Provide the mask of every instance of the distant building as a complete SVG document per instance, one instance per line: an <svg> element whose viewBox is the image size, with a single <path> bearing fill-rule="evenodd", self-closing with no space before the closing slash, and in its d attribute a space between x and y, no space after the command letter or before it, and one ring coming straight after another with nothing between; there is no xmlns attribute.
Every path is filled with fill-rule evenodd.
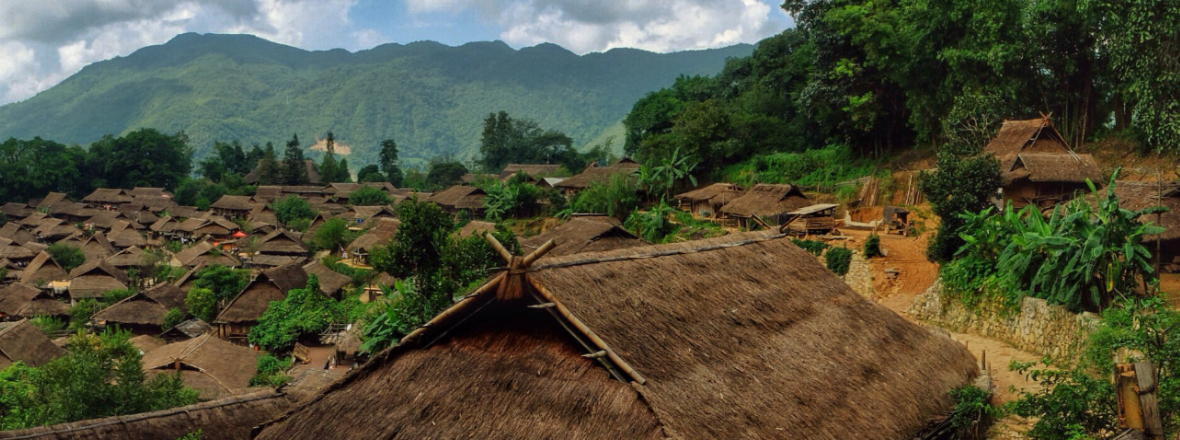
<svg viewBox="0 0 1180 440"><path fill-rule="evenodd" d="M1031 204L1043 209L1072 198L1076 193L1089 191L1085 180L1090 180L1099 188L1105 183L1103 174L1091 155L1075 153L1047 117L1038 119L1004 121L1000 131L985 148L985 153L992 153L1000 162L1002 179L1001 202L1011 201L1015 209Z"/></svg>

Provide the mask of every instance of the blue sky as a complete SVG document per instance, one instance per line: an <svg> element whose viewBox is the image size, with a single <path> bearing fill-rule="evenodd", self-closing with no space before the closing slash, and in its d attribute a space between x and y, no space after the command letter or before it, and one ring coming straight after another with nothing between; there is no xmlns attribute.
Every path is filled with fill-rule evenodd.
<svg viewBox="0 0 1180 440"><path fill-rule="evenodd" d="M0 104L23 100L49 88L93 62L129 54L141 47L164 43L179 33L249 33L277 42L312 50L340 48L356 51L382 44L432 40L451 45L499 39L517 48L548 42L558 44L579 54L629 46L659 52L710 48L756 42L791 26L791 19L779 7L779 0L33 0L0 0Z"/></svg>

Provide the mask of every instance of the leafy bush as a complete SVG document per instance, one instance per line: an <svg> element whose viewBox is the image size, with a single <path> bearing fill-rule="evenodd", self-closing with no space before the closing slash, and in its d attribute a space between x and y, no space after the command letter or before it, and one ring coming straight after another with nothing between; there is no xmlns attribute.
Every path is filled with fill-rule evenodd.
<svg viewBox="0 0 1180 440"><path fill-rule="evenodd" d="M176 440L201 440L203 435L203 429L198 429L198 430L188 433L181 437Z"/></svg>
<svg viewBox="0 0 1180 440"><path fill-rule="evenodd" d="M824 148L808 150L801 153L784 152L756 155L745 161L725 169L726 180L748 187L756 183L786 183L810 187L817 186L831 187L840 182L861 178L872 174L877 167L874 163L856 156L848 146L840 145L830 145Z"/></svg>
<svg viewBox="0 0 1180 440"><path fill-rule="evenodd" d="M678 229L677 225L671 222L669 218L676 210L668 205L661 199L659 204L652 206L647 212L642 212L637 209L630 215L624 224L624 227L642 237L647 241L654 244L663 243L667 237Z"/></svg>
<svg viewBox="0 0 1180 440"><path fill-rule="evenodd" d="M70 338L66 354L39 367L29 367L19 362L0 371L0 430L20 429L67 422L159 410L196 403L199 392L184 386L179 374L159 374L148 380L143 370L140 350L129 343L130 333L106 331L100 335L89 335L80 332Z"/></svg>
<svg viewBox="0 0 1180 440"><path fill-rule="evenodd" d="M134 290L126 289L114 289L116 290L111 290L104 293L102 299L104 306L108 306L123 300L132 296L136 293Z"/></svg>
<svg viewBox="0 0 1180 440"><path fill-rule="evenodd" d="M325 221L316 231L314 235L313 242L315 249L333 252L347 246L350 242L356 238L356 234L349 230L347 221L340 218L332 218Z"/></svg>
<svg viewBox="0 0 1180 440"><path fill-rule="evenodd" d="M192 286L186 296L185 303L189 313L207 322L212 322L219 312L221 307L245 288L249 281L250 274L249 270L240 270L218 265L211 265L198 272Z"/></svg>
<svg viewBox="0 0 1180 440"><path fill-rule="evenodd" d="M310 219L314 217L315 213L307 201L295 195L290 195L286 197L278 200L273 203L272 208L277 219L286 226L291 227L290 223L299 219Z"/></svg>
<svg viewBox="0 0 1180 440"><path fill-rule="evenodd" d="M871 234L866 240L863 247L863 253L866 258L883 257L884 255L881 250L880 243L880 237L875 234Z"/></svg>
<svg viewBox="0 0 1180 440"><path fill-rule="evenodd" d="M396 277L403 278L420 272L424 273L437 271L441 266L441 261L444 250L454 226L452 218L436 204L409 199L398 206L398 212L401 223L390 246L379 247L372 252L370 259L375 269L386 272Z"/></svg>
<svg viewBox="0 0 1180 440"><path fill-rule="evenodd" d="M819 241L796 239L792 239L793 243L808 252L816 256L821 255L825 250L829 248L828 244Z"/></svg>
<svg viewBox="0 0 1180 440"><path fill-rule="evenodd" d="M453 304L453 293L456 289L452 280L437 275L432 277L413 277L403 281L396 281L392 288L382 287L383 293L388 302L385 312L379 315L364 329L364 340L361 350L366 353L375 353L395 344L405 335L427 322L436 315Z"/></svg>
<svg viewBox="0 0 1180 440"><path fill-rule="evenodd" d="M343 322L346 311L342 309L337 301L320 293L318 278L313 274L309 278L305 288L291 290L283 300L271 302L256 326L251 329L247 340L271 352L285 352L290 350L300 337L320 333L333 323Z"/></svg>
<svg viewBox="0 0 1180 440"><path fill-rule="evenodd" d="M838 275L842 276L846 275L849 270L852 256L852 251L844 248L831 248L824 255L827 268Z"/></svg>
<svg viewBox="0 0 1180 440"><path fill-rule="evenodd" d="M349 194L349 205L356 206L372 206L389 205L393 202L383 190L373 187L363 186Z"/></svg>
<svg viewBox="0 0 1180 440"><path fill-rule="evenodd" d="M473 236L460 239L451 238L449 243L443 249L442 270L445 276L451 279L460 286L483 280L488 276L490 269L497 267L503 267L506 263L496 250L481 236ZM520 254L520 246L513 232L498 227L492 234L508 251L514 254Z"/></svg>
<svg viewBox="0 0 1180 440"><path fill-rule="evenodd" d="M190 313L206 322L212 322L220 311L219 298L212 290L204 288L193 286L186 295L185 304Z"/></svg>
<svg viewBox="0 0 1180 440"><path fill-rule="evenodd" d="M180 308L171 308L166 314L162 326L163 329L171 329L185 320L186 315Z"/></svg>
<svg viewBox="0 0 1180 440"><path fill-rule="evenodd" d="M640 200L637 187L632 177L617 173L612 175L606 183L594 182L590 187L579 193L570 203L570 211L577 213L596 213L605 214L622 220L639 206Z"/></svg>
<svg viewBox="0 0 1180 440"><path fill-rule="evenodd" d="M57 332L66 329L67 325L64 321L58 318L49 316L39 316L31 319L29 322L35 326L44 333L49 334Z"/></svg>
<svg viewBox="0 0 1180 440"><path fill-rule="evenodd" d="M256 365L256 375L250 379L250 386L268 386L276 388L290 381L292 378L284 373L293 365L294 358L290 357L284 360L269 354L258 358Z"/></svg>
<svg viewBox="0 0 1180 440"><path fill-rule="evenodd" d="M942 219L937 232L928 245L927 256L931 261L942 262L949 261L964 243L959 235L962 230L963 222L959 215L979 212L990 206L991 200L1001 185L999 162L993 155L968 155L974 151L962 152L947 147L938 153L937 170L933 173L922 173L919 187L930 202L933 212Z"/></svg>
<svg viewBox="0 0 1180 440"><path fill-rule="evenodd" d="M103 309L105 305L97 299L88 298L78 302L68 310L69 322L68 330L77 331L85 329L87 325L90 321L94 314Z"/></svg>
<svg viewBox="0 0 1180 440"><path fill-rule="evenodd" d="M57 243L48 247L47 251L52 258L67 272L71 271L75 268L85 263L85 256L81 249L73 245L62 243Z"/></svg>
<svg viewBox="0 0 1180 440"><path fill-rule="evenodd" d="M973 385L966 385L948 392L955 404L950 423L952 427L959 428L970 426L984 414L994 415L999 413L999 409L990 405L989 400L990 396L989 392Z"/></svg>
<svg viewBox="0 0 1180 440"><path fill-rule="evenodd" d="M508 183L495 182L483 188L487 194L484 200L487 220L496 221L511 217L516 218L535 216L540 213L541 204L540 200L547 197L548 193L541 188L531 184L516 181L515 175Z"/></svg>

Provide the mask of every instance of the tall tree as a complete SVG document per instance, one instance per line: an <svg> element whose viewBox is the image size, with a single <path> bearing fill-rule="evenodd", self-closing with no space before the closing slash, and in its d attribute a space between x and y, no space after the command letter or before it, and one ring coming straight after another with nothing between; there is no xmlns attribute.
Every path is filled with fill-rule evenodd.
<svg viewBox="0 0 1180 440"><path fill-rule="evenodd" d="M489 114L485 121L480 150L483 156L477 161L487 172L497 173L510 163L558 163L570 153L576 153L572 146L573 140L563 133L553 130L543 130L535 121L524 119L514 119L502 110L497 114Z"/></svg>
<svg viewBox="0 0 1180 440"><path fill-rule="evenodd" d="M328 132L327 137L325 141L326 145L326 150L319 168L321 183L326 184L343 182L339 177L338 163L335 158L334 149L334 133Z"/></svg>
<svg viewBox="0 0 1180 440"><path fill-rule="evenodd" d="M288 185L302 185L308 183L308 176L304 157L297 134L294 134L292 140L288 141L283 161L282 176L284 183Z"/></svg>
<svg viewBox="0 0 1180 440"><path fill-rule="evenodd" d="M284 181L283 170L280 166L277 159L277 154L272 143L267 141L266 147L257 166L258 173L257 178L259 184L264 185L282 184Z"/></svg>
<svg viewBox="0 0 1180 440"><path fill-rule="evenodd" d="M399 164L399 153L397 144L392 138L381 141L380 162L381 170L385 175L390 183L396 187L402 186L403 174Z"/></svg>

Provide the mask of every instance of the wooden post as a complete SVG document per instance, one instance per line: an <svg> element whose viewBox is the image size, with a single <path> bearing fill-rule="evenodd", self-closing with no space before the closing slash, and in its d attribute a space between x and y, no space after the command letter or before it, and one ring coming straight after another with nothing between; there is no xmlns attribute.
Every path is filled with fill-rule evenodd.
<svg viewBox="0 0 1180 440"><path fill-rule="evenodd" d="M1142 430L1148 440L1165 440L1159 409L1158 396L1158 384L1154 368L1149 361L1142 361L1131 364L1117 364L1115 373L1116 397L1121 427Z"/></svg>

